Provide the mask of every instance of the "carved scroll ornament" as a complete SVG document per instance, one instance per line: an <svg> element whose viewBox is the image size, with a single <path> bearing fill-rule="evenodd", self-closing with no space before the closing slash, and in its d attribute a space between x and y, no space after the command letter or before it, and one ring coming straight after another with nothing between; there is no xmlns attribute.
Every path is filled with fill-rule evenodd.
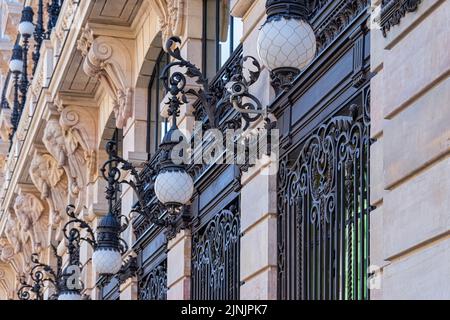
<svg viewBox="0 0 450 320"><path fill-rule="evenodd" d="M101 37L95 38L92 30L86 27L78 43L78 49L82 54L85 59L83 67L86 74L99 80L102 85L109 94L114 100L113 108L116 118L116 127L121 128L126 126L128 120L132 115L134 93L132 87L132 64L133 58L126 44L120 40L110 37Z"/></svg>

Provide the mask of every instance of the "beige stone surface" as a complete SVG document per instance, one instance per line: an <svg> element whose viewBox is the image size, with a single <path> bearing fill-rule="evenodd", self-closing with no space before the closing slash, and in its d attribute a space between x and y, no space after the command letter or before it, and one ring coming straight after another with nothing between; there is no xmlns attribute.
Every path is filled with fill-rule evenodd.
<svg viewBox="0 0 450 320"><path fill-rule="evenodd" d="M385 54L384 63L385 94L386 100L385 117L390 118L401 109L406 107L411 103L414 98L419 96L428 90L440 78L450 73L450 56L448 53L450 46L450 37L448 36L450 28L450 1L445 1L433 13L425 17L418 27L405 34L401 41L396 44L389 52ZM413 14L409 14L408 17L415 18ZM406 23L404 19L401 23Z"/></svg>
<svg viewBox="0 0 450 320"><path fill-rule="evenodd" d="M244 51L252 51L248 53L253 55L257 52L257 48L256 44L259 34L259 30L262 25L265 21L265 1L258 0L250 7L246 14L242 19L243 23L243 40L245 44L249 44L251 43L256 45L244 45Z"/></svg>
<svg viewBox="0 0 450 320"><path fill-rule="evenodd" d="M248 280L259 272L269 267L277 267L276 235L276 231L277 221L275 217L271 216L263 220L250 230L245 233L241 239L241 280L246 281Z"/></svg>
<svg viewBox="0 0 450 320"><path fill-rule="evenodd" d="M375 143L371 145L370 152L371 161L370 162L370 181L371 185L370 196L371 205L378 206L383 200L385 190L384 189L384 170L383 147L384 140L381 136Z"/></svg>
<svg viewBox="0 0 450 320"><path fill-rule="evenodd" d="M268 268L245 282L241 287L240 296L242 300L277 300L277 292L276 288L277 284L277 272L276 268Z"/></svg>
<svg viewBox="0 0 450 320"><path fill-rule="evenodd" d="M241 191L241 228L242 232L246 232L248 228L252 226L263 218L270 214L274 214L277 212L276 201L276 193L277 189L276 182L276 176L263 175L258 174L247 184L244 187Z"/></svg>
<svg viewBox="0 0 450 320"><path fill-rule="evenodd" d="M170 289L174 284L179 282L186 278L189 278L191 273L191 236L184 231L179 235L179 239L171 240L177 243L175 245L171 245L167 255L167 284Z"/></svg>
<svg viewBox="0 0 450 320"><path fill-rule="evenodd" d="M449 233L450 229L450 158L446 158L445 160L441 161L397 188L385 194L383 209L384 249L385 259L400 255L406 251L410 250L432 239Z"/></svg>
<svg viewBox="0 0 450 320"><path fill-rule="evenodd" d="M406 109L391 120L386 122L384 130L384 149L385 181L385 187L388 188L422 168L428 165L437 159L450 152L450 127L448 119L450 118L450 76L445 81L441 82L431 89L428 93L417 100ZM448 68L450 68L450 59Z"/></svg>
<svg viewBox="0 0 450 320"><path fill-rule="evenodd" d="M191 279L189 278L184 278L184 279L178 282L169 288L167 294L167 299L170 300L189 300L190 296L190 287Z"/></svg>
<svg viewBox="0 0 450 320"><path fill-rule="evenodd" d="M133 279L128 279L125 283L120 286L120 300L130 301L131 300L137 300L138 296L138 288L137 281L134 277Z"/></svg>
<svg viewBox="0 0 450 320"><path fill-rule="evenodd" d="M382 282L382 299L389 299L417 300L424 299L450 299L450 238L423 248L400 260L394 262L384 269Z"/></svg>
<svg viewBox="0 0 450 320"><path fill-rule="evenodd" d="M416 12L409 13L402 17L400 23L392 27L388 33L386 38L384 47L388 49L393 47L400 41L402 41L404 36L416 28L422 28L421 22L425 19L436 10L439 6L448 1L446 0L428 0L424 1L422 0Z"/></svg>
<svg viewBox="0 0 450 320"><path fill-rule="evenodd" d="M384 94L386 84L384 77L384 70L382 69L371 79L371 107L370 111L371 121L371 138L378 139L383 133L385 121L384 117L385 101L385 92Z"/></svg>
<svg viewBox="0 0 450 320"><path fill-rule="evenodd" d="M388 263L385 260L384 248L384 244L385 230L383 224L383 206L381 206L375 210L371 212L370 217L370 264L381 268Z"/></svg>

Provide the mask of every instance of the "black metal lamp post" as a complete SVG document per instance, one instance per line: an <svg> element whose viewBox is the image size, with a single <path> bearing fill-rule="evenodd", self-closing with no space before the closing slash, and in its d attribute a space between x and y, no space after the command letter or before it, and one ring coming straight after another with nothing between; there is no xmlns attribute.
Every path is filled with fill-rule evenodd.
<svg viewBox="0 0 450 320"><path fill-rule="evenodd" d="M13 111L11 117L12 131L10 137L10 142L12 142L14 135L17 130L20 117L20 107L21 107L19 99L19 77L23 70L23 51L21 45L15 45L12 52L12 57L9 66L10 70L13 75L14 94L13 107Z"/></svg>
<svg viewBox="0 0 450 320"><path fill-rule="evenodd" d="M275 89L277 94L290 88L292 82L299 74L314 58L316 54L316 37L308 21L308 0L267 0L266 5L267 20L261 28L258 40L258 53L263 64L271 72L272 84Z"/></svg>
<svg viewBox="0 0 450 320"><path fill-rule="evenodd" d="M19 114L19 119L26 103L26 98L28 90L29 85L28 70L28 63L29 41L34 33L35 29L33 22L33 18L34 14L33 10L30 6L26 6L22 12L22 16L21 21L19 25L19 32L21 35L23 42L22 41L23 57L23 70L21 75L20 86L20 91L22 98L21 102L21 106Z"/></svg>
<svg viewBox="0 0 450 320"><path fill-rule="evenodd" d="M56 25L60 12L63 1L61 0L52 0L52 1L47 7L48 18L47 33L46 38L49 39L52 31L53 29Z"/></svg>
<svg viewBox="0 0 450 320"><path fill-rule="evenodd" d="M34 33L35 49L32 56L34 64L33 67L33 75L35 74L36 68L40 58L40 48L41 50L42 43L45 37L44 20L44 7L43 0L39 0L38 3L38 8L36 26Z"/></svg>
<svg viewBox="0 0 450 320"><path fill-rule="evenodd" d="M86 242L95 249L96 247L94 232L88 223L77 218L74 206L69 205L66 210L69 220L64 226L62 230L65 237L69 255L69 262L62 272L58 282L59 289L58 300L63 301L80 300L83 298L81 294L83 288L83 284L80 278L82 267L80 260L80 249L82 241ZM82 236L82 231L86 231L86 236Z"/></svg>

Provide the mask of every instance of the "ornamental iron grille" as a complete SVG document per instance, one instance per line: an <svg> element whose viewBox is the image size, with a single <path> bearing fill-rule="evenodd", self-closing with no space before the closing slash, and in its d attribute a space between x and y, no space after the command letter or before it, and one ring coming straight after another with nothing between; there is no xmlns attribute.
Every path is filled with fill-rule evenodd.
<svg viewBox="0 0 450 320"><path fill-rule="evenodd" d="M165 259L164 261L151 270L148 274L143 277L139 282L139 300L167 300L167 262Z"/></svg>
<svg viewBox="0 0 450 320"><path fill-rule="evenodd" d="M369 299L368 280L369 246L369 215L371 209L369 203L369 101L370 93L366 92L365 104L353 105L321 125L295 149L281 159L278 181L278 282L279 298L285 300L356 300Z"/></svg>
<svg viewBox="0 0 450 320"><path fill-rule="evenodd" d="M238 300L240 288L240 214L237 205L233 204L220 212L204 227L197 232L193 234L192 245L192 300Z"/></svg>

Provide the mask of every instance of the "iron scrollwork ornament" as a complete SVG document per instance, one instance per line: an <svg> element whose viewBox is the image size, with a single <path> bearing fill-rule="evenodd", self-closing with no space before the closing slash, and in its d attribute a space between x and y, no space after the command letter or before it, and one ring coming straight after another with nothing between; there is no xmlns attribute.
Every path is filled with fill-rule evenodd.
<svg viewBox="0 0 450 320"><path fill-rule="evenodd" d="M120 185L125 184L132 188L136 195L138 200L137 205L132 209L132 213L138 213L143 215L153 223L164 228L168 226L168 222L159 218L162 211L162 209L159 203L147 203L145 194L146 192L145 183L132 163L124 159L117 154L117 143L111 139L106 146L106 150L109 156L109 160L105 162L101 170L102 176L108 183L106 194L107 194L107 200L111 202L111 207L113 202L117 200L117 189ZM115 213L119 219L125 219L126 221L121 232L125 231L129 223L129 219L115 211ZM131 175L131 179L127 179L123 176L126 171Z"/></svg>
<svg viewBox="0 0 450 320"><path fill-rule="evenodd" d="M31 284L28 283L26 278L23 275L19 280L21 286L17 293L20 300L44 300L44 289L49 286L53 287L55 291L52 295L49 296L49 300L56 300L58 297L60 292L59 281L62 275L62 257L58 255L56 247L52 246L52 250L56 260L56 271L48 265L40 262L38 253L31 256L31 261L34 265L29 273L29 279L31 280Z"/></svg>
<svg viewBox="0 0 450 320"><path fill-rule="evenodd" d="M137 204L131 209L131 214L135 213L143 216L152 223L160 227L166 228L167 237L171 237L179 231L180 226L186 225L183 223L189 214L189 209L184 205L180 210L179 215L169 215L165 217L166 208L160 202L153 199L149 199L148 194L149 186L143 177L138 172L134 165L130 162L124 159L117 154L117 146L116 142L111 140L106 144L106 150L109 156L109 160L105 162L101 170L104 179L108 181L107 194L107 200L111 202L111 206L113 207L112 203L117 200L117 188L123 184L130 186L137 196ZM129 224L128 218L116 212L115 213L119 220L126 220L122 227L121 233L126 230ZM157 162L152 171L152 175L156 174L164 155L161 153ZM127 172L131 175L131 179L125 179L125 173ZM122 253L127 252L127 248L123 247ZM124 247L127 244L121 239L120 239Z"/></svg>
<svg viewBox="0 0 450 320"><path fill-rule="evenodd" d="M239 274L239 268L234 268L240 264L240 214L239 209L236 205L232 205L227 209L221 210L206 226L193 234L192 243L192 297L194 300L215 299L229 299L234 300L239 299L239 291L240 287Z"/></svg>
<svg viewBox="0 0 450 320"><path fill-rule="evenodd" d="M240 63L240 73L233 75L229 83L225 85L225 92L218 93L209 88L208 80L197 66L182 57L179 46L181 42L180 38L176 37L172 37L167 40L165 51L173 58L173 62L169 63L162 72L161 78L167 91L171 96L177 100L177 104L172 104L175 108L169 108L169 115L178 114L180 105L188 103L187 95L195 97L198 101L197 107L202 109L207 116L208 120L208 126L211 128L218 128L220 124L220 116L225 108L230 107L234 109L241 114L243 129L247 130L252 123L257 121L267 113L266 109L262 107L261 103L256 96L249 93L249 87L255 83L259 78L261 71L261 67L258 61L254 57L248 56L243 57ZM200 89L186 89L187 81L186 77L194 79L196 84L200 85ZM183 73L178 70L185 70Z"/></svg>

